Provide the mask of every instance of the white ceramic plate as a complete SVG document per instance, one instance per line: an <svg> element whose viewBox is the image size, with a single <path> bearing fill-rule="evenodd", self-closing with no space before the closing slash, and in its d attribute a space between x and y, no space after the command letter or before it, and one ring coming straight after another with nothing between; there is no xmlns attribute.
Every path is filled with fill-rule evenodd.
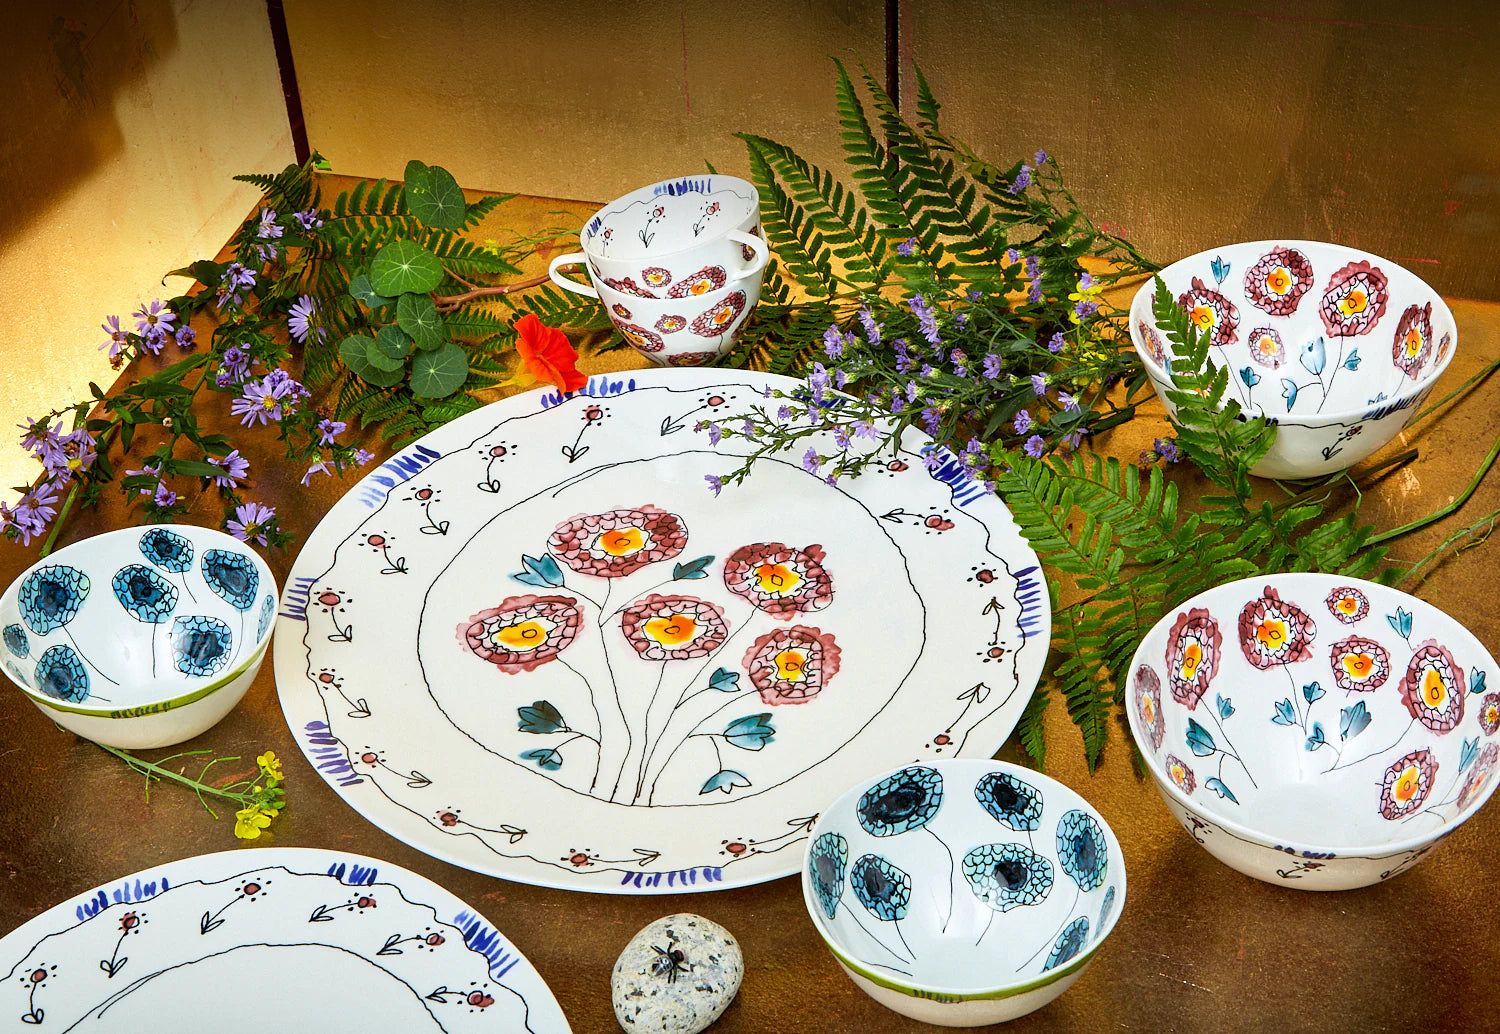
<svg viewBox="0 0 1500 1034"><path fill-rule="evenodd" d="M744 372L668 370L595 378L577 395L529 392L464 416L411 446L346 494L306 542L284 591L274 657L283 710L308 757L350 805L397 838L452 863L522 882L606 893L682 892L744 885L797 872L800 846L821 808L860 777L907 761L994 754L1016 723L1040 676L1050 630L1048 600L1036 560L1001 503L966 481L950 456L929 475L915 435L889 464L833 487L802 469L799 455L765 457L745 483L714 496L704 479L738 467L742 438L712 444L702 423L748 411L771 385L790 391L800 382Z"/></svg>
<svg viewBox="0 0 1500 1034"><path fill-rule="evenodd" d="M248 849L190 858L152 868L64 901L0 940L0 1025L20 1030L181 1034L209 1029L226 1034L263 1034L267 1031L417 1031L566 1033L571 1029L543 980L507 941L459 899L423 877L386 862L343 853L304 849Z"/></svg>

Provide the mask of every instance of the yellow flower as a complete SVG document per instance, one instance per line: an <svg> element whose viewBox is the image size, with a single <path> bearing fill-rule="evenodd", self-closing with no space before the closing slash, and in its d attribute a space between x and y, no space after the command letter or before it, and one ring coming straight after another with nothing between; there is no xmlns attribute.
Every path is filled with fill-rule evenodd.
<svg viewBox="0 0 1500 1034"><path fill-rule="evenodd" d="M259 805L254 805L236 812L235 834L237 838L249 840L257 839L261 835L261 831L270 825L274 817L274 813L266 811Z"/></svg>
<svg viewBox="0 0 1500 1034"><path fill-rule="evenodd" d="M284 774L279 760L273 751L268 751L257 758L257 762L261 771L269 780L280 781L284 780Z"/></svg>

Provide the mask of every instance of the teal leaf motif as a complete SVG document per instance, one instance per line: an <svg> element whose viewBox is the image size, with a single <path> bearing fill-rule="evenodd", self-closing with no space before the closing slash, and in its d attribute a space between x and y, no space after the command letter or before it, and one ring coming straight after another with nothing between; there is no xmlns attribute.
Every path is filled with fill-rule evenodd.
<svg viewBox="0 0 1500 1034"><path fill-rule="evenodd" d="M1326 741L1322 724L1314 721L1312 734L1308 736L1304 747L1308 751L1312 751L1324 745Z"/></svg>
<svg viewBox="0 0 1500 1034"><path fill-rule="evenodd" d="M724 738L732 744L743 749L758 751L774 738L775 730L771 723L771 713L761 713L741 718L731 723L724 731Z"/></svg>
<svg viewBox="0 0 1500 1034"><path fill-rule="evenodd" d="M559 751L554 748L540 748L524 752L519 756L523 759L532 761L537 764L539 768L549 771L555 771L561 768L564 760Z"/></svg>
<svg viewBox="0 0 1500 1034"><path fill-rule="evenodd" d="M1240 369L1239 374L1242 381L1249 387L1253 387L1259 384L1263 378L1250 367L1247 366Z"/></svg>
<svg viewBox="0 0 1500 1034"><path fill-rule="evenodd" d="M1353 705L1341 709L1340 728L1341 740L1346 740L1359 735L1370 725L1371 719L1364 701L1359 701Z"/></svg>
<svg viewBox="0 0 1500 1034"><path fill-rule="evenodd" d="M1190 748L1195 755L1203 757L1212 755L1217 750L1215 741L1211 734L1200 724L1195 719L1189 718L1187 724L1186 739Z"/></svg>
<svg viewBox="0 0 1500 1034"><path fill-rule="evenodd" d="M712 555L705 555L683 564L675 564L673 570L673 578L679 580L701 579L708 577L706 569L716 557Z"/></svg>
<svg viewBox="0 0 1500 1034"><path fill-rule="evenodd" d="M1236 709L1233 705L1231 700L1225 698L1221 693L1216 696L1217 709L1221 719L1227 719L1234 714Z"/></svg>
<svg viewBox="0 0 1500 1034"><path fill-rule="evenodd" d="M512 579L523 584L541 587L561 587L564 583L564 577L558 564L550 554L544 554L540 559L522 555L523 571L509 575Z"/></svg>
<svg viewBox="0 0 1500 1034"><path fill-rule="evenodd" d="M393 297L406 293L425 293L434 290L442 281L444 275L440 261L433 253L412 240L398 239L382 247L373 260L370 272L370 281L375 291L384 296Z"/></svg>
<svg viewBox="0 0 1500 1034"><path fill-rule="evenodd" d="M518 725L519 731L536 734L543 734L563 731L566 727L565 719L549 701L539 700L529 707L517 708L520 721Z"/></svg>
<svg viewBox="0 0 1500 1034"><path fill-rule="evenodd" d="M1271 720L1277 725L1290 726L1298 724L1294 707L1289 698L1285 698L1275 704L1276 713Z"/></svg>
<svg viewBox="0 0 1500 1034"><path fill-rule="evenodd" d="M1224 262L1220 256L1216 256L1210 263L1211 270L1218 284L1222 284L1228 275L1231 268L1231 263Z"/></svg>
<svg viewBox="0 0 1500 1034"><path fill-rule="evenodd" d="M1348 357L1344 360L1343 367L1351 371L1357 370L1361 360L1358 354L1358 348L1356 347L1350 353Z"/></svg>
<svg viewBox="0 0 1500 1034"><path fill-rule="evenodd" d="M1471 694L1480 694L1484 692L1486 684L1486 672L1476 668L1471 668L1469 685Z"/></svg>
<svg viewBox="0 0 1500 1034"><path fill-rule="evenodd" d="M1298 386L1291 380L1287 378L1282 378L1281 382L1282 388L1282 397L1286 399L1288 411L1295 406L1298 394Z"/></svg>
<svg viewBox="0 0 1500 1034"><path fill-rule="evenodd" d="M1304 685L1302 689L1303 695L1309 706L1327 694L1321 687L1319 681L1315 681L1311 683Z"/></svg>
<svg viewBox="0 0 1500 1034"><path fill-rule="evenodd" d="M1458 771L1460 775L1470 766L1477 757L1479 752L1479 738L1477 735L1471 739L1463 742Z"/></svg>
<svg viewBox="0 0 1500 1034"><path fill-rule="evenodd" d="M1233 803L1239 804L1236 796L1222 780L1217 777L1210 777L1205 782L1206 788L1214 791L1221 798L1226 799Z"/></svg>
<svg viewBox="0 0 1500 1034"><path fill-rule="evenodd" d="M718 789L727 795L736 787L749 787L751 783L747 776L737 770L722 769L709 778L703 785L700 795L709 793Z"/></svg>
<svg viewBox="0 0 1500 1034"><path fill-rule="evenodd" d="M1399 606L1394 615L1387 615L1387 620L1391 627L1403 638L1409 638L1412 628L1412 614Z"/></svg>
<svg viewBox="0 0 1500 1034"><path fill-rule="evenodd" d="M739 687L740 674L719 666L711 676L709 680L709 688L717 691L729 693L737 691Z"/></svg>
<svg viewBox="0 0 1500 1034"><path fill-rule="evenodd" d="M1303 345L1299 357L1300 364L1315 376L1321 375L1326 365L1326 347L1324 337L1320 335Z"/></svg>

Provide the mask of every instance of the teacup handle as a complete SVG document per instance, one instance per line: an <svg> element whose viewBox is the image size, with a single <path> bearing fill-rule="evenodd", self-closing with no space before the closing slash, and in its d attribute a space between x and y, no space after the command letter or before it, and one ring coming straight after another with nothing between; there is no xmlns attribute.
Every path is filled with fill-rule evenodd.
<svg viewBox="0 0 1500 1034"><path fill-rule="evenodd" d="M766 265L769 260L769 251L765 241L759 237L744 231L735 231L727 235L729 240L748 246L753 250L754 256L747 266L733 274L736 279L759 273Z"/></svg>
<svg viewBox="0 0 1500 1034"><path fill-rule="evenodd" d="M599 295L593 287L581 283L565 276L559 271L561 267L572 265L587 265L587 257L584 252L561 255L553 260L549 266L549 277L556 284L565 290L592 298L598 299Z"/></svg>

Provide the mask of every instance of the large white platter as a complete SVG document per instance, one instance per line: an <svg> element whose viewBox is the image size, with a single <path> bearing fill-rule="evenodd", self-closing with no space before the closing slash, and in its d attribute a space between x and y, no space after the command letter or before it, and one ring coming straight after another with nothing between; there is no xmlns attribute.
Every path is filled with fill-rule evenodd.
<svg viewBox="0 0 1500 1034"><path fill-rule="evenodd" d="M1015 725L1040 676L1051 628L1047 596L1036 560L1001 503L966 480L950 455L928 472L919 435L880 468L833 486L802 468L800 455L762 458L745 484L713 494L704 477L734 470L748 445L738 437L712 444L708 424L767 402L768 385L793 391L798 381L735 370L663 370L594 378L572 397L532 391L448 423L371 473L329 512L302 549L284 591L273 656L283 709L299 743L323 776L357 810L398 839L457 865L530 884L613 893L683 892L744 885L796 873L801 844L819 811L861 776L913 760L994 754ZM838 449L830 434L814 444L825 455Z"/></svg>
<svg viewBox="0 0 1500 1034"><path fill-rule="evenodd" d="M514 947L459 899L427 879L389 863L337 852L305 849L247 849L183 859L116 880L61 903L0 940L0 1029L15 1030L180 1034L208 1030L223 1034L334 1030L518 1034L568 1034L570 1028L546 984Z"/></svg>

